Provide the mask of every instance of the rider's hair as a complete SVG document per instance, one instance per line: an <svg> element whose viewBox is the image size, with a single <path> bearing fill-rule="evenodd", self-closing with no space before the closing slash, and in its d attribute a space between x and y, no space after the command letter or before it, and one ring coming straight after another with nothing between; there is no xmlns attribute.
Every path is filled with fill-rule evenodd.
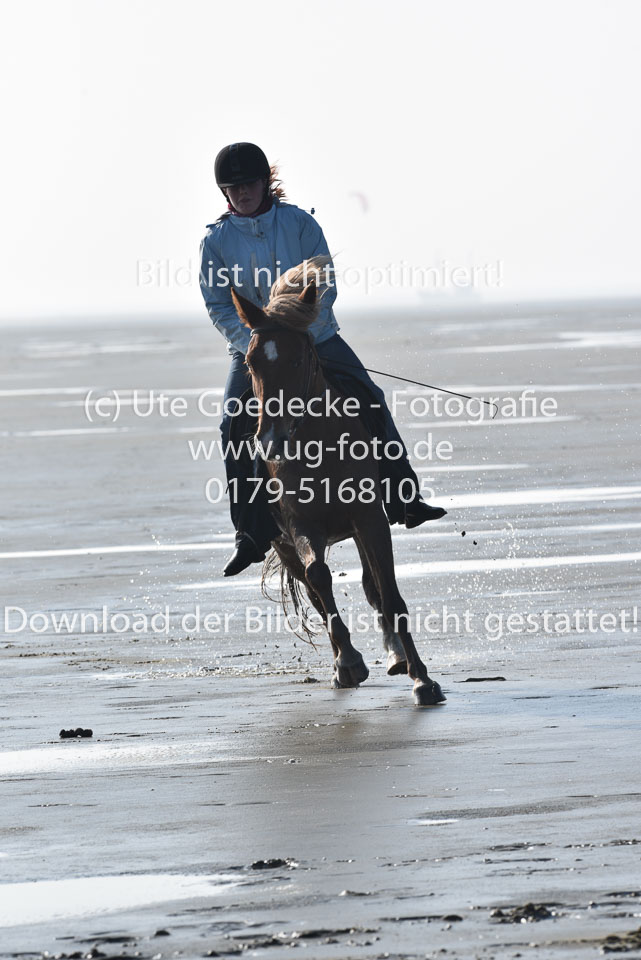
<svg viewBox="0 0 641 960"><path fill-rule="evenodd" d="M278 166L275 164L270 164L270 175L267 186L267 189L270 194L280 200L286 199L285 189L279 176Z"/></svg>

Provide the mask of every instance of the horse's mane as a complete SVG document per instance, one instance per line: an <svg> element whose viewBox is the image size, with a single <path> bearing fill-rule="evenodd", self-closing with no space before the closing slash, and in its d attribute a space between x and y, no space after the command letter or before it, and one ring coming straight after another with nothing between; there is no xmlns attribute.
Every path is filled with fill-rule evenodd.
<svg viewBox="0 0 641 960"><path fill-rule="evenodd" d="M325 291L333 281L333 268L326 269L331 263L331 257L327 255L319 255L304 261L300 264L288 270L272 285L269 302L264 311L269 318L293 330L304 332L317 317L320 307L320 299ZM318 293L314 303L306 303L298 298L307 285L313 281L316 285Z"/></svg>

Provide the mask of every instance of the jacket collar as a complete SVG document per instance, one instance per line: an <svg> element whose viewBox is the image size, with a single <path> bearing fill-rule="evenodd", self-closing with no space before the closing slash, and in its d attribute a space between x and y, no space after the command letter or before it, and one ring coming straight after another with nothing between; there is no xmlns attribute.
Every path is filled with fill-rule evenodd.
<svg viewBox="0 0 641 960"><path fill-rule="evenodd" d="M234 216L229 212L223 213L216 223L223 220L231 224L242 233L255 234L258 228L268 228L273 224L278 206L281 204L278 198L274 198L274 202L268 211L255 217L248 217ZM214 226L212 224L207 226Z"/></svg>
<svg viewBox="0 0 641 960"><path fill-rule="evenodd" d="M268 211L255 217L239 217L230 215L227 219L235 228L244 233L254 234L259 228L262 229L270 227L274 220L276 208L275 203Z"/></svg>
<svg viewBox="0 0 641 960"><path fill-rule="evenodd" d="M271 209L275 198L270 194L264 196L262 201L253 216L255 218ZM240 217L244 217L247 215L242 214L234 208L230 201L228 204L228 210L232 216Z"/></svg>

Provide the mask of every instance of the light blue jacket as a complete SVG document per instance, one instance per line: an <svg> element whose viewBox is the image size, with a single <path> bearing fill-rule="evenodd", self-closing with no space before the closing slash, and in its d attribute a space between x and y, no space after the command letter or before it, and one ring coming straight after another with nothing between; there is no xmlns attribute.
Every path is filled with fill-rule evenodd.
<svg viewBox="0 0 641 960"><path fill-rule="evenodd" d="M296 206L275 200L270 210L256 217L242 217L226 214L210 225L201 245L200 287L213 325L227 338L229 352L236 350L246 353L251 332L239 319L231 298L231 287L259 306L267 306L271 286L279 274L313 256L330 254L321 228L312 216ZM308 329L315 342L320 343L334 335L339 329L331 307L337 295L334 283L324 289L319 315Z"/></svg>

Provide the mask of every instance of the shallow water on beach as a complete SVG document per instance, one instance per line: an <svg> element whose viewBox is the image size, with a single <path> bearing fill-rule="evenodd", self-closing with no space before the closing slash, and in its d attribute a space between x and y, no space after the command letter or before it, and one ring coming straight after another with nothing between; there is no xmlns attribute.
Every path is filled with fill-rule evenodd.
<svg viewBox="0 0 641 960"><path fill-rule="evenodd" d="M225 501L210 505L203 494L208 478L224 476L221 462L192 460L187 440L217 430L217 419L198 412L197 398L205 389L220 399L228 362L220 339L202 319L136 321L4 330L0 427L7 452L1 513L4 628L1 652L0 956L72 954L98 948L105 956L289 956L295 946L318 958L426 957L571 957L595 954L608 935L629 933L641 924L639 785L639 569L641 545L638 425L641 408L641 308L528 308L527 316L394 317L394 328L366 317L345 317L342 332L366 364L474 394L517 396L528 387L557 401L557 413L456 424L402 413L397 420L406 442L451 440L452 456L414 463L449 514L414 531L392 528L398 581L414 621L416 646L448 698L441 708L416 709L407 677L386 677L382 646L361 591L357 550L350 541L329 552L338 605L353 621L353 639L371 670L360 689L332 691L330 643L321 635L316 650L292 634L260 591L258 566L229 582L220 573L234 542ZM187 415L137 417L127 401L118 422L87 420L83 399L91 387L101 396L151 390L186 399ZM92 738L60 740L60 729L91 727Z"/></svg>

